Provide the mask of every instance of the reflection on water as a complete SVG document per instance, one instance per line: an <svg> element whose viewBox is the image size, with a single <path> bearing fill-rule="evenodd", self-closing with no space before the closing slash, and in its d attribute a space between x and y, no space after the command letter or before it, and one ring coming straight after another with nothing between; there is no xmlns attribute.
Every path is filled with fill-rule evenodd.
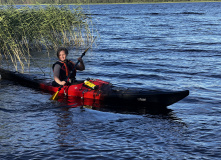
<svg viewBox="0 0 221 160"><path fill-rule="evenodd" d="M81 138L79 138L78 135L80 131L78 129L75 125L76 122L73 122L73 116L71 112L69 112L67 106L66 108L62 108L60 112L56 113L57 119L57 126L58 124L57 133L57 143L60 144L61 147L65 147L72 146L74 147L80 142L78 141L83 139Z"/></svg>
<svg viewBox="0 0 221 160"><path fill-rule="evenodd" d="M183 120L177 117L173 111L174 110L167 109L163 111L159 112L152 112L145 109L131 110L116 110L116 108L112 106L112 110L110 106L102 107L96 108L98 107L88 106L66 105L65 106L64 102L56 108L60 109L55 112L56 118L57 129L56 134L56 140L60 147L72 147L76 149L80 149L80 152L82 152L81 144L94 144L98 143L90 137L96 136L100 137L102 134L106 135L108 131L102 131L97 135L90 135L91 132L94 132L89 128L93 127L89 125L93 125L95 130L102 130L103 126L108 124L115 123L116 127L120 127L121 123L125 123L128 121L139 118L136 115L142 115L142 117L150 118L154 121L155 120L160 122L165 120L169 123L173 124L177 124L179 126L188 127ZM115 115L126 115L121 118ZM111 114L111 118L108 118L108 114ZM106 115L101 114L103 111ZM111 132L115 135L114 131ZM91 112L90 110L94 111L96 112ZM133 115L136 117L131 117ZM142 122L137 122L140 123ZM89 131L89 136L88 134Z"/></svg>
<svg viewBox="0 0 221 160"><path fill-rule="evenodd" d="M124 114L128 114L141 115L145 116L146 115L151 116L155 116L161 118L169 119L182 122L183 121L179 118L175 116L175 114L172 109L169 109L165 107L159 108L153 108L149 107L139 106L133 105L135 106L120 105L106 104L108 103L102 104L101 101L98 105L98 103L89 104L91 105L85 104L81 101L72 99L71 102L67 99L60 99L61 106L60 104L59 108L62 110L67 111L72 108L79 108L82 112L86 110L84 109L89 109L104 112L108 112Z"/></svg>
<svg viewBox="0 0 221 160"><path fill-rule="evenodd" d="M220 31L221 27L220 20L221 11L220 9L221 3L178 3L156 4L122 5L94 5L89 7L101 38L97 40L97 47L90 50L84 58L86 70L77 74L77 79L95 78L110 82L119 87L130 87L156 90L160 89L173 90L190 90L190 95L180 102L170 106L163 113L155 112L135 106L131 109L115 105L106 105L88 104L75 102L71 104L49 101L50 95L4 81L0 81L0 159L124 159L220 159L221 134L220 81L221 52ZM33 55L34 59L46 74L51 73L51 66L57 59L55 54L48 60L47 53ZM81 50L70 49L69 58L75 61L81 54ZM42 74L37 65L32 64L31 72Z"/></svg>

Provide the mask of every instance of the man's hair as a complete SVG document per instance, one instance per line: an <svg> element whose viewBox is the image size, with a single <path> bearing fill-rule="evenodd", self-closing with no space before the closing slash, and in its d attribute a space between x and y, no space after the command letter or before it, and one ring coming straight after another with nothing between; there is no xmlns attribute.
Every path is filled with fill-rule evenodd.
<svg viewBox="0 0 221 160"><path fill-rule="evenodd" d="M59 53L62 51L64 51L67 56L68 54L68 50L64 47L60 47L59 49L58 47L57 54L58 59L59 57Z"/></svg>

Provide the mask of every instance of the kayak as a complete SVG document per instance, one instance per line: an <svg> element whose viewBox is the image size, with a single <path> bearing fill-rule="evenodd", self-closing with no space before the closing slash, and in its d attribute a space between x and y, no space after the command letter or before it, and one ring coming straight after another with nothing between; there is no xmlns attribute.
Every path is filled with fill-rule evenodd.
<svg viewBox="0 0 221 160"><path fill-rule="evenodd" d="M84 105L88 105L88 106L102 103L109 104L123 105L127 107L133 106L134 107L143 106L141 107L153 108L158 107L163 108L173 104L181 100L189 95L189 90L177 91L160 91L139 89L129 88L119 88L114 86L109 82L104 81L99 79L88 79L88 81L97 87L93 88L88 86L82 81L76 81L74 84L65 86L59 91L58 95L60 102L64 99L68 99L68 101L76 100L80 101ZM58 91L59 87L52 86L50 81L43 78L43 79L36 78L36 76L6 70L0 68L0 73L2 78L5 79L15 81L20 84L25 86L34 88L46 92L53 94Z"/></svg>

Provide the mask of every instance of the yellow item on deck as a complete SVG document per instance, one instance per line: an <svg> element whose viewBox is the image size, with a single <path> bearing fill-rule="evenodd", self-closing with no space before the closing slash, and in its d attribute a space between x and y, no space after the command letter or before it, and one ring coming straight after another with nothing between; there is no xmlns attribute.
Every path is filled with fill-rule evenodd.
<svg viewBox="0 0 221 160"><path fill-rule="evenodd" d="M87 80L85 80L84 83L86 86L92 89L96 89L98 87L96 85L91 82Z"/></svg>

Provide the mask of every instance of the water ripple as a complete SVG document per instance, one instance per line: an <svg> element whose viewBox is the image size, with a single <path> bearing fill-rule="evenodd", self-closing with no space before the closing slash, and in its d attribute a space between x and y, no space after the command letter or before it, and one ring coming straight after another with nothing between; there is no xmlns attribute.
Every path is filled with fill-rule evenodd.
<svg viewBox="0 0 221 160"><path fill-rule="evenodd" d="M90 77L109 81L118 87L126 87L159 90L179 90L190 89L190 95L180 102L170 106L166 113L153 113L142 108L137 111L120 111L116 109L99 108L95 109L68 106L64 104L55 103L48 100L51 95L2 80L0 82L0 141L1 145L0 152L0 159L83 159L120 159L179 159L183 157L187 159L220 159L220 144L221 131L220 106L221 102L220 79L221 64L220 17L220 9L221 3L183 3L116 5L90 5L90 11L101 38L97 42L97 47L85 55L84 59L86 70L77 74L77 78L82 79ZM52 64L49 64L47 54L40 54L33 56L48 74ZM80 53L71 48L69 58L78 57ZM35 66L32 71L39 72L39 68ZM50 60L55 61L54 57Z"/></svg>

